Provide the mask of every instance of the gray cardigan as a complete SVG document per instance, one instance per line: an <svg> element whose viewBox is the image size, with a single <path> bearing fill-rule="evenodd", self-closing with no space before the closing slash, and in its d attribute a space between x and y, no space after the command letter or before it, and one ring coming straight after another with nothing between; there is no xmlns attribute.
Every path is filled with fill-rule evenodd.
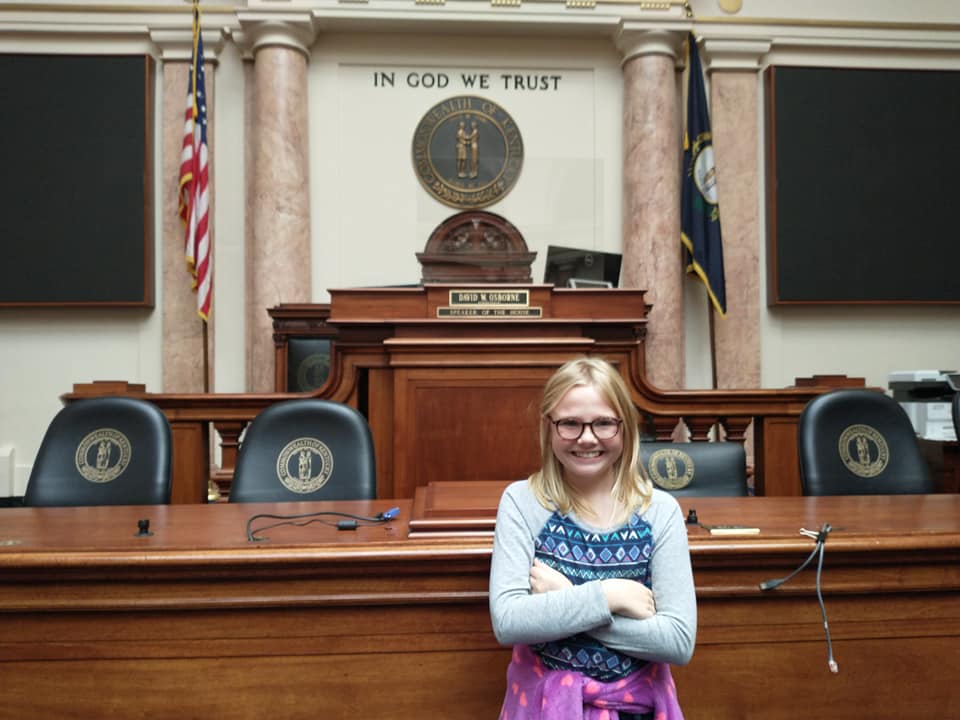
<svg viewBox="0 0 960 720"><path fill-rule="evenodd" d="M598 579L561 590L531 595L528 576L534 559L534 541L553 512L538 503L527 481L513 482L502 495L497 513L489 590L490 611L494 632L501 645L532 644L562 639L584 631L611 649L645 660L683 665L691 659L695 643L697 616L695 592L685 524L679 504L669 493L655 489L651 503L641 517L652 525L654 545L649 565L657 614L643 620L614 615L610 611ZM584 523L571 514L577 524L587 529L600 530Z"/></svg>

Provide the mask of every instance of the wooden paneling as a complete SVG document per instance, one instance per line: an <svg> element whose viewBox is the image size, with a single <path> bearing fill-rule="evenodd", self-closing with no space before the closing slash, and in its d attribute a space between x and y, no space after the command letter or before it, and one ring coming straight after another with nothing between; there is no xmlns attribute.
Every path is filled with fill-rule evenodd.
<svg viewBox="0 0 960 720"><path fill-rule="evenodd" d="M143 717L324 718L381 717L392 720L497 717L510 650L498 647L491 631L486 593L491 545L489 535L408 538L410 500L351 503L227 504L148 507L8 508L0 516L0 718ZM686 498L682 510L695 506L703 523L755 523L761 534L747 537L717 537L694 525L688 528L699 610L697 648L689 666L673 669L686 718L775 720L819 715L840 718L960 717L953 671L960 660L960 496ZM336 510L368 515L397 504L401 512L397 521L346 532L322 523L266 529L267 541L248 543L245 525L254 514ZM812 567L774 591L759 591L760 581L786 575L808 555L813 542L798 533L799 527L816 528L825 521L836 527L827 540L822 584L839 674L830 674ZM466 483L464 516L492 513L502 484ZM455 513L455 484L441 483L436 509ZM136 536L137 520L151 519L151 536Z"/></svg>
<svg viewBox="0 0 960 720"><path fill-rule="evenodd" d="M762 469L755 475L762 479L756 489L758 494L777 496L797 496L802 494L800 479L799 461L797 449L798 415L791 417L767 417L763 419L762 445L762 457L757 453L756 462Z"/></svg>
<svg viewBox="0 0 960 720"><path fill-rule="evenodd" d="M209 467L209 428L207 424L174 422L170 423L172 440L175 451L172 458L172 472L174 477L183 478L193 478L189 481L174 483L171 489L171 503L201 503L206 501L207 490L206 485L207 474L204 470ZM195 462L195 458L200 458L200 463Z"/></svg>
<svg viewBox="0 0 960 720"><path fill-rule="evenodd" d="M441 370L402 369L395 372L395 407L397 412L393 448L395 481L394 494L399 497L413 497L416 487L437 481L464 480L520 479L527 476L539 466L539 452L537 441L540 395L550 371L536 368L503 369L495 368L487 370L450 368Z"/></svg>
<svg viewBox="0 0 960 720"><path fill-rule="evenodd" d="M19 615L15 633L5 635L0 650L15 644L23 649L12 663L6 651L0 657L4 677L0 718L127 717L182 718L349 718L353 717L418 718L430 707L432 693L449 706L454 699L460 708L470 708L471 717L496 717L503 691L503 673L488 672L491 667L506 668L510 652L496 645L489 628L489 614L480 602L468 607L424 604L417 608L368 607L348 608L231 609L170 614L131 612L92 613L80 627L75 616L52 614ZM446 717L442 709L431 717Z"/></svg>

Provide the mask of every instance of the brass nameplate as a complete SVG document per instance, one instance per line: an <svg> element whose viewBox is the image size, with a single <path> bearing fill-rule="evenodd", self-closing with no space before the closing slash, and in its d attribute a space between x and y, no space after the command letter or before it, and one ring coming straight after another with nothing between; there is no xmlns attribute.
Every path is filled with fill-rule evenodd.
<svg viewBox="0 0 960 720"><path fill-rule="evenodd" d="M449 290L449 306L437 307L437 318L542 318L542 308L529 306L529 290L481 289L463 290Z"/></svg>
<svg viewBox="0 0 960 720"><path fill-rule="evenodd" d="M499 307L529 307L529 294L528 290L473 289L469 290L449 290L449 302L451 306L488 307L494 306Z"/></svg>

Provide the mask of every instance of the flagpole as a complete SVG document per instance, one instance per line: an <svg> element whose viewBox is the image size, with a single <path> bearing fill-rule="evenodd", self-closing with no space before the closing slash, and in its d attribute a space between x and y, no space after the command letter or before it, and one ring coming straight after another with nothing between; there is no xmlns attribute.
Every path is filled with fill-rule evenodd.
<svg viewBox="0 0 960 720"><path fill-rule="evenodd" d="M202 332L202 361L203 383L203 392L208 393L210 388L209 375L209 363L208 340L208 322L201 318Z"/></svg>
<svg viewBox="0 0 960 720"><path fill-rule="evenodd" d="M201 323L202 345L202 385L204 394L210 392L209 332L208 328L211 306L210 230L209 226L206 103L203 45L200 22L200 0L192 0L192 48L179 179L179 212L185 230L184 249L188 269L192 276L193 289L197 294L197 310Z"/></svg>
<svg viewBox="0 0 960 720"><path fill-rule="evenodd" d="M209 393L210 387L209 358L209 347L208 322L206 318L201 318L202 332L202 356L203 390L204 393ZM197 33L200 33L199 16L200 5L199 0L193 0L192 4L195 21L195 28Z"/></svg>
<svg viewBox="0 0 960 720"><path fill-rule="evenodd" d="M717 366L716 339L715 330L715 319L716 311L708 295L707 298L707 303L709 319L709 335L712 389L718 389Z"/></svg>
<svg viewBox="0 0 960 720"><path fill-rule="evenodd" d="M687 111L683 141L683 179L681 189L681 236L687 273L696 275L704 284L707 294L712 389L718 389L715 315L725 316L727 311L721 234L712 137L703 74L695 37L690 31L687 36Z"/></svg>

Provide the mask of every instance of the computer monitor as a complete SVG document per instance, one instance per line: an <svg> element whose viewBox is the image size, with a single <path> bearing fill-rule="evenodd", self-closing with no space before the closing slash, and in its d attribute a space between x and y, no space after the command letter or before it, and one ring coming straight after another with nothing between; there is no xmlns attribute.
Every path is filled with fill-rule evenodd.
<svg viewBox="0 0 960 720"><path fill-rule="evenodd" d="M604 252L593 250L548 246L544 278L544 282L556 286L579 287L618 287L622 258L620 254Z"/></svg>
<svg viewBox="0 0 960 720"><path fill-rule="evenodd" d="M569 278L567 281L567 286L571 288L612 288L613 284L609 281L579 278Z"/></svg>

